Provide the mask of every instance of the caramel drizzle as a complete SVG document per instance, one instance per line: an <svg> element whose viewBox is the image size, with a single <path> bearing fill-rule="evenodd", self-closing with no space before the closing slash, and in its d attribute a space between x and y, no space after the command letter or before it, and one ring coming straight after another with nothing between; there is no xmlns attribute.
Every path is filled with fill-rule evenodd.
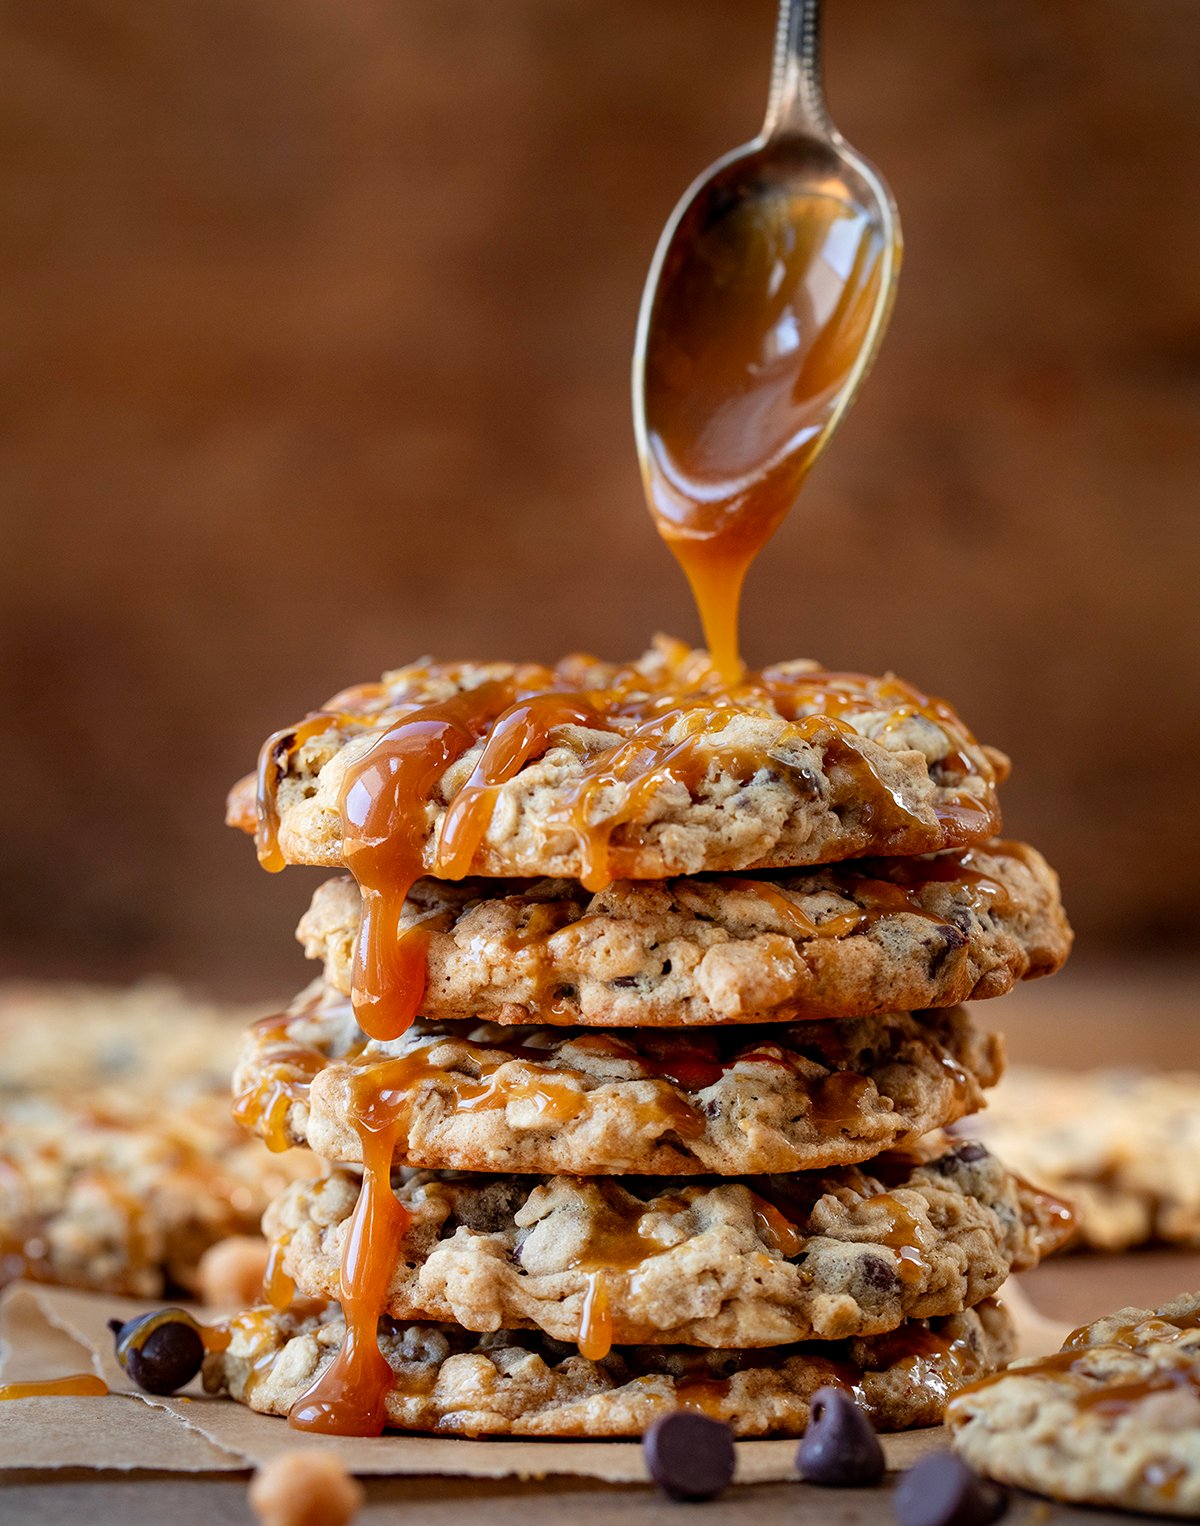
<svg viewBox="0 0 1200 1526"><path fill-rule="evenodd" d="M263 1281L263 1292L271 1307L280 1312L286 1311L293 1302L296 1290L294 1281L285 1268L284 1261L290 1237L286 1237L270 1243Z"/></svg>
<svg viewBox="0 0 1200 1526"><path fill-rule="evenodd" d="M93 1374L77 1374L54 1379L37 1380L0 1384L0 1401L42 1397L93 1397L107 1395L110 1391L104 1380Z"/></svg>
<svg viewBox="0 0 1200 1526"><path fill-rule="evenodd" d="M1100 1345L1086 1345L1087 1326L1072 1333L1062 1350L1051 1355L990 1376L961 1389L956 1400L966 1400L1006 1378L1048 1379L1073 1390L1074 1404L1081 1417L1090 1413L1112 1420L1130 1414L1145 1400L1161 1394L1184 1391L1200 1397L1200 1372L1192 1352L1180 1365L1155 1369L1146 1378L1117 1383L1105 1383L1095 1379L1093 1365L1097 1352L1110 1345L1136 1348L1144 1334L1161 1340L1172 1327L1181 1335L1188 1330L1200 1328L1200 1321L1187 1317L1177 1320L1164 1320L1158 1315L1151 1320L1119 1329ZM1141 1481L1150 1488L1167 1492L1178 1482L1172 1470L1164 1462L1160 1476L1152 1476L1149 1463Z"/></svg>
<svg viewBox="0 0 1200 1526"><path fill-rule="evenodd" d="M331 1434L372 1436L382 1434L387 1418L386 1400L396 1377L378 1345L378 1322L385 1309L392 1270L412 1218L391 1189L391 1165L401 1132L400 1120L379 1121L368 1102L353 1113L362 1144L363 1182L350 1223L341 1263L339 1299L346 1323L346 1335L334 1361L289 1410L288 1421L295 1429Z"/></svg>
<svg viewBox="0 0 1200 1526"><path fill-rule="evenodd" d="M130 1351L141 1349L158 1328L184 1320L198 1335L205 1350L209 1352L219 1352L228 1348L231 1338L228 1324L205 1325L179 1309L167 1307L138 1322L130 1322L124 1335L115 1344L115 1355L121 1366L125 1367Z"/></svg>
<svg viewBox="0 0 1200 1526"><path fill-rule="evenodd" d="M359 1025L372 1037L383 1042L397 1037L409 1027L419 1008L425 985L427 938L419 923L400 932L400 916L411 887L423 871L423 849L426 832L425 808L442 773L477 742L511 703L512 687L492 681L400 718L346 774L339 801L343 824L343 858L362 892L362 915L354 952L352 1000Z"/></svg>

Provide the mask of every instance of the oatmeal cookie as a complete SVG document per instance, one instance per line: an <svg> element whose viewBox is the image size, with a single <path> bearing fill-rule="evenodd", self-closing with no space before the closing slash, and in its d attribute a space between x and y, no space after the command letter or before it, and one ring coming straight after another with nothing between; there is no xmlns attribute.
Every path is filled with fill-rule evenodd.
<svg viewBox="0 0 1200 1526"><path fill-rule="evenodd" d="M955 1446L974 1467L998 1480L1067 1501L1191 1518L1200 1513L1200 1293L1185 1294L1158 1310L1127 1308L1075 1332L1055 1356L1018 1362L1005 1373L964 1391L950 1403L946 1416Z"/></svg>
<svg viewBox="0 0 1200 1526"><path fill-rule="evenodd" d="M965 1126L1030 1179L1071 1200L1077 1209L1080 1245L1110 1253L1153 1242L1200 1247L1200 1074L1126 1070L1074 1072L1021 1066L1008 1073L991 1100L986 1114Z"/></svg>
<svg viewBox="0 0 1200 1526"><path fill-rule="evenodd" d="M384 1312L398 1319L432 1319L483 1332L532 1326L559 1341L578 1339L598 1299L606 1305L615 1344L676 1343L731 1348L882 1334L906 1320L958 1313L994 1293L1011 1271L1032 1266L1060 1234L1060 1207L1028 1191L979 1145L965 1144L921 1163L911 1157L881 1158L864 1167L736 1181L674 1181L652 1178L414 1176L394 1191L412 1219L398 1251ZM345 1171L316 1182L296 1184L272 1203L264 1218L264 1231L281 1249L284 1269L305 1297L337 1297L341 1257L360 1183Z"/></svg>
<svg viewBox="0 0 1200 1526"><path fill-rule="evenodd" d="M999 829L995 784L1009 768L1003 755L979 745L952 708L896 678L828 672L803 661L751 673L733 692L722 688L704 655L662 638L639 662L621 668L589 657L569 657L552 669L530 665L421 662L337 696L320 711L270 737L261 754L259 811L252 779L232 791L227 819L246 830L260 829L264 862L333 865L343 863L341 793L384 734L425 735L432 726L444 737L443 759L400 834L422 844L425 869L438 877L560 875L599 888L612 880L811 864L870 854L918 854L981 841Z"/></svg>
<svg viewBox="0 0 1200 1526"><path fill-rule="evenodd" d="M20 1277L130 1296L156 1297L173 1288L197 1289L197 1263L207 1247L230 1236L256 1233L265 1204L291 1180L316 1168L308 1159L273 1156L230 1123L227 1096L146 1099L140 1092L123 1100L111 1089L103 1099L9 1098L0 1121L0 1285Z"/></svg>
<svg viewBox="0 0 1200 1526"><path fill-rule="evenodd" d="M423 1015L432 1018L478 1017L501 1023L552 1022L610 1026L678 1026L850 1016L938 1007L1007 993L1019 979L1051 974L1063 965L1072 944L1054 873L1038 852L1022 844L996 843L926 859L867 861L768 875L617 882L593 896L573 880L417 882L400 918L401 931L419 923L428 940ZM348 876L321 884L296 933L310 958L323 960L326 983L348 995L362 900L357 885Z"/></svg>
<svg viewBox="0 0 1200 1526"><path fill-rule="evenodd" d="M738 1436L795 1436L805 1431L811 1395L824 1384L850 1387L878 1430L892 1431L938 1424L947 1394L1004 1364L1014 1348L1011 1320L998 1304L988 1301L967 1312L927 1321L911 1321L887 1336L826 1344L790 1345L766 1351L713 1351L664 1346L614 1348L602 1361L587 1361L573 1347L532 1331L502 1331L478 1337L448 1325L380 1323L380 1346L396 1377L386 1400L388 1426L394 1429L460 1434L548 1437L639 1437L654 1418L682 1406L697 1408L729 1424ZM336 1307L309 1303L284 1313L259 1307L232 1321L230 1348L206 1357L203 1382L210 1393L223 1392L263 1413L284 1415L326 1368L344 1339L345 1326Z"/></svg>
<svg viewBox="0 0 1200 1526"><path fill-rule="evenodd" d="M236 1116L277 1148L305 1143L325 1160L360 1164L363 1145L353 1122L357 1102L386 1093L403 1122L396 1163L431 1169L533 1173L750 1174L804 1170L863 1161L974 1111L1001 1072L1000 1040L977 1029L962 1008L841 1021L716 1028L689 1034L417 1021L399 1041L367 1041L346 1000L312 996L285 1016L263 1020L248 1032L234 1080Z"/></svg>
<svg viewBox="0 0 1200 1526"><path fill-rule="evenodd" d="M22 1277L132 1296L157 1297L171 1289L195 1290L198 1259L209 1246L231 1235L255 1233L269 1197L313 1166L304 1155L273 1156L234 1125L229 1113L228 1080L245 1016L191 1001L169 985L147 985L129 990L15 985L0 990L0 1284Z"/></svg>

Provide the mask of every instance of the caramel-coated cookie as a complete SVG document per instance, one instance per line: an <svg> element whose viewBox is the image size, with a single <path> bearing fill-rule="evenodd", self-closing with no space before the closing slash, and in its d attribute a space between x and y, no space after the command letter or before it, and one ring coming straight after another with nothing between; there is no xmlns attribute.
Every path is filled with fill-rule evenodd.
<svg viewBox="0 0 1200 1526"><path fill-rule="evenodd" d="M401 725L408 757L434 739L417 801L403 793L404 830L391 821L386 835L418 840L426 870L436 877L561 875L599 888L612 880L819 863L868 854L922 854L987 839L1000 825L995 786L1009 768L1003 755L979 745L953 709L896 678L828 672L809 662L791 662L751 674L732 692L722 685L703 654L662 638L639 662L622 667L587 657L569 657L552 669L533 665L421 662L340 694L321 710L269 738L260 761L261 799L256 813L254 780L244 780L230 795L228 821L251 832L259 825L268 861L328 865L344 863L341 799L370 753L369 774L386 793L389 766L376 770L376 743Z"/></svg>
<svg viewBox="0 0 1200 1526"><path fill-rule="evenodd" d="M1018 980L1053 973L1064 964L1072 943L1054 872L1034 849L1017 843L995 843L928 858L860 861L793 872L616 883L593 896L573 880L417 882L399 921L402 931L419 923L427 942L427 973L422 1010L430 1018L478 1017L502 1023L550 1022L606 1026L682 1026L865 1015L936 1007L1006 994ZM348 995L361 906L359 889L348 876L320 885L296 932L309 957L323 960L327 984Z"/></svg>
<svg viewBox="0 0 1200 1526"><path fill-rule="evenodd" d="M282 1016L261 1021L248 1032L235 1075L236 1115L276 1148L305 1143L325 1160L359 1164L363 1145L354 1120L366 1108L381 1117L380 1097L401 1125L396 1142L396 1164L436 1169L532 1173L746 1174L806 1170L863 1161L973 1112L1001 1071L1000 1040L977 1029L963 1008L840 1021L711 1028L698 1032L520 1027L418 1020L401 1039L386 1043L366 1041L346 1000L313 995Z"/></svg>
<svg viewBox="0 0 1200 1526"><path fill-rule="evenodd" d="M795 1436L806 1429L810 1397L823 1385L851 1386L877 1429L891 1431L938 1424L947 1394L1004 1364L1014 1348L1011 1320L1002 1308L989 1300L966 1312L935 1320L911 1322L885 1337L836 1343L784 1346L768 1351L711 1351L664 1346L614 1348L602 1361L588 1361L572 1346L526 1330L474 1336L451 1326L380 1321L380 1346L396 1377L386 1397L387 1424L392 1429L460 1434L541 1437L638 1437L655 1418L685 1405L729 1423L737 1436ZM336 1307L306 1304L284 1314L262 1307L234 1319L229 1349L208 1355L203 1374L207 1391L227 1393L259 1412L284 1415L327 1367L344 1340L345 1326Z"/></svg>
<svg viewBox="0 0 1200 1526"><path fill-rule="evenodd" d="M1200 1513L1200 1293L1186 1294L1157 1310L1127 1308L1075 1332L1055 1356L1017 1362L1006 1372L962 1393L950 1403L946 1418L956 1447L972 1466L998 1480L1067 1501L1191 1518Z"/></svg>
<svg viewBox="0 0 1200 1526"><path fill-rule="evenodd" d="M588 1339L588 1325L602 1306L616 1344L678 1343L733 1348L885 1333L906 1320L958 1313L996 1292L1010 1272L1032 1266L1062 1234L1061 1207L1025 1189L980 1146L966 1143L926 1161L898 1156L822 1173L694 1183L647 1178L437 1176L420 1172L394 1190L411 1219L398 1250L384 1311L395 1318L453 1322L476 1332L533 1327L558 1340ZM302 1295L326 1300L338 1296L342 1255L360 1183L352 1174L338 1171L325 1179L291 1186L266 1212L263 1229L282 1251L283 1266Z"/></svg>

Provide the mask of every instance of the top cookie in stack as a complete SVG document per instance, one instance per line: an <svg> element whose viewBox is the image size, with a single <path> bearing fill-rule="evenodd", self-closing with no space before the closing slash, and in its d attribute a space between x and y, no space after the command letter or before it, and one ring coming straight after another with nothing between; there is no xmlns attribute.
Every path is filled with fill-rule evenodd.
<svg viewBox="0 0 1200 1526"><path fill-rule="evenodd" d="M703 654L664 640L626 668L576 656L554 667L421 663L344 694L264 744L257 783L232 792L230 820L257 833L262 862L344 865L354 878L322 885L298 933L325 976L287 1015L252 1029L237 1076L240 1114L277 1146L303 1141L343 1168L321 1185L288 1190L266 1216L279 1264L307 1298L340 1299L345 1315L252 1312L209 1379L308 1428L377 1430L384 1424L552 1434L626 1434L691 1393L698 1354L708 1350L703 1405L748 1433L802 1428L816 1381L868 1369L897 1402L876 1405L876 1420L898 1425L935 1419L945 1389L1004 1358L1005 1321L986 1301L1014 1266L1028 1265L1061 1234L1061 1214L976 1146L949 1145L935 1131L976 1108L999 1072L999 1048L954 1005L1058 968L1071 944L1053 873L1031 848L994 841L1004 757L978 744L953 709L904 683L789 663L722 685ZM457 1375L453 1413L436 1403L448 1372L416 1364L397 1328L415 1320L460 1327L443 1360ZM462 1331L489 1335L491 1356L474 1350L462 1393ZM540 1363L534 1425L527 1363Z"/></svg>

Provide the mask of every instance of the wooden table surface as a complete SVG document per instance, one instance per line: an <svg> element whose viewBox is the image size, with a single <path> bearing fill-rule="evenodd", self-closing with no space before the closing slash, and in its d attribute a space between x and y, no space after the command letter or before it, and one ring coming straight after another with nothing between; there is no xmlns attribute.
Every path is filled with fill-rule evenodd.
<svg viewBox="0 0 1200 1526"><path fill-rule="evenodd" d="M1098 977L1068 973L1055 982L1024 989L1003 1003L975 1008L979 1016L1003 1022L1015 1059L1056 1064L1140 1062L1165 1066L1187 1064L1200 984L1188 971L1179 971L1151 979L1115 972ZM123 1526L141 1522L189 1526L252 1522L244 1475L122 1474L64 1469L56 1472L0 1472L0 1521L5 1526ZM367 1504L359 1519L366 1526L416 1514L425 1526L477 1520L490 1526L560 1526L566 1513L574 1526L622 1526L661 1519L678 1509L649 1488L557 1479L540 1482L376 1478L365 1481ZM1200 1254L1159 1250L1114 1257L1069 1256L1047 1264L1022 1280L1042 1313L1077 1325L1130 1302L1148 1307L1200 1282ZM893 1520L889 1490L835 1492L784 1482L736 1489L703 1507L705 1526L783 1526L880 1526ZM1007 1520L1015 1523L1136 1522L1146 1517L1074 1509L1016 1494Z"/></svg>

